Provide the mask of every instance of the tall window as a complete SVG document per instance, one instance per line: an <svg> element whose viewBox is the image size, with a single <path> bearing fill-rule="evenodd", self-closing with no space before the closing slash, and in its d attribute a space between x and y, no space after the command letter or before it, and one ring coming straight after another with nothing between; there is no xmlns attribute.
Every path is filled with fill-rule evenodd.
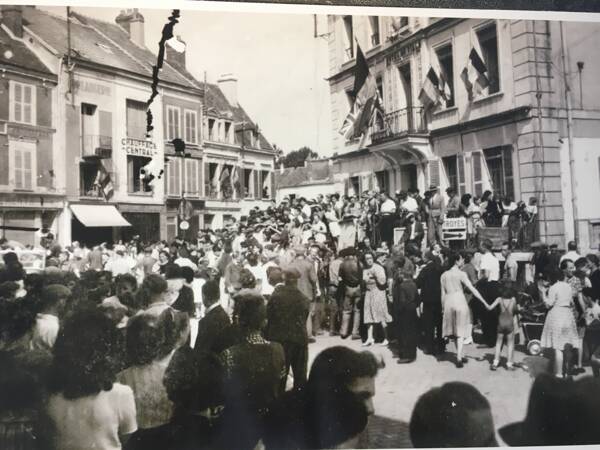
<svg viewBox="0 0 600 450"><path fill-rule="evenodd" d="M352 16L343 16L343 22L346 40L345 38L345 45L344 52L346 61L350 60L354 58L354 40L353 29Z"/></svg>
<svg viewBox="0 0 600 450"><path fill-rule="evenodd" d="M491 179L493 190L504 196L507 196L514 200L514 184L513 177L512 154L512 146L503 146L483 150L487 166Z"/></svg>
<svg viewBox="0 0 600 450"><path fill-rule="evenodd" d="M198 171L198 167L199 161L195 159L185 159L185 191L186 195L193 196L199 196Z"/></svg>
<svg viewBox="0 0 600 450"><path fill-rule="evenodd" d="M454 82L453 65L452 44L448 44L436 49L437 56L441 71L447 87L444 89L446 97L446 107L452 107L455 105L454 94Z"/></svg>
<svg viewBox="0 0 600 450"><path fill-rule="evenodd" d="M176 196L181 196L181 167L182 159L173 157L175 158L170 158L168 164L166 165L167 191L167 195Z"/></svg>
<svg viewBox="0 0 600 450"><path fill-rule="evenodd" d="M198 142L197 137L197 112L190 110L185 110L185 143L195 144Z"/></svg>
<svg viewBox="0 0 600 450"><path fill-rule="evenodd" d="M182 138L181 130L180 123L181 125L180 114L180 108L174 106L168 105L167 108L167 140L170 141L177 138Z"/></svg>
<svg viewBox="0 0 600 450"><path fill-rule="evenodd" d="M137 139L145 139L146 131L146 112L147 108L145 103L127 99L126 104L127 113L126 115L127 137Z"/></svg>
<svg viewBox="0 0 600 450"><path fill-rule="evenodd" d="M208 119L208 140L213 141L215 141L215 119Z"/></svg>
<svg viewBox="0 0 600 450"><path fill-rule="evenodd" d="M233 135L232 134L232 123L227 121L224 123L225 129L225 141L228 143L233 143L232 140Z"/></svg>
<svg viewBox="0 0 600 450"><path fill-rule="evenodd" d="M371 32L370 40L372 48L380 44L380 36L379 17L377 16L369 16L369 21Z"/></svg>
<svg viewBox="0 0 600 450"><path fill-rule="evenodd" d="M14 181L14 189L33 190L36 185L35 177L36 169L35 150L36 152L35 144L29 143L9 141L10 156L12 160L8 163L13 168L12 173Z"/></svg>
<svg viewBox="0 0 600 450"><path fill-rule="evenodd" d="M476 34L479 42L482 54L482 57L487 69L487 74L490 84L488 88L488 94L499 92L500 88L499 72L497 28L495 22L477 30Z"/></svg>
<svg viewBox="0 0 600 450"><path fill-rule="evenodd" d="M152 188L146 181L141 178L141 169L151 161L151 158L150 158L127 155L128 179L128 193L139 193L152 192Z"/></svg>
<svg viewBox="0 0 600 450"><path fill-rule="evenodd" d="M249 198L252 194L252 169L244 169L243 174L244 174L243 183L243 197L245 198Z"/></svg>
<svg viewBox="0 0 600 450"><path fill-rule="evenodd" d="M10 120L16 122L34 125L36 124L36 103L35 86L17 82L10 80Z"/></svg>

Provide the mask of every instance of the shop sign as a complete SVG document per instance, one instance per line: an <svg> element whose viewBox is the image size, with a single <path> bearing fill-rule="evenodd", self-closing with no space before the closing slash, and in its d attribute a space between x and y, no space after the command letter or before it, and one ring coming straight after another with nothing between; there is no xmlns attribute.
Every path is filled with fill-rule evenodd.
<svg viewBox="0 0 600 450"><path fill-rule="evenodd" d="M100 95L111 96L111 89L109 86L89 81L74 80L74 87L76 91L80 91L92 93Z"/></svg>
<svg viewBox="0 0 600 450"><path fill-rule="evenodd" d="M128 138L122 138L121 143L122 149L126 154L134 156L139 156L153 158L157 153L157 147L154 142L142 139Z"/></svg>
<svg viewBox="0 0 600 450"><path fill-rule="evenodd" d="M445 218L442 227L442 240L466 240L467 229L467 225L466 218L462 217L458 218Z"/></svg>

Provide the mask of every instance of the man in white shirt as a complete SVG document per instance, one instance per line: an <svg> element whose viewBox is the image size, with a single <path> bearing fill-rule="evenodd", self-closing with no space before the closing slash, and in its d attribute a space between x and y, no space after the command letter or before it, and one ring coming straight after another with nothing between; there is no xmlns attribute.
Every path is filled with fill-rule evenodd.
<svg viewBox="0 0 600 450"><path fill-rule="evenodd" d="M401 208L409 212L410 213L416 213L418 210L418 204L416 200L410 195L408 195L401 205Z"/></svg>
<svg viewBox="0 0 600 450"><path fill-rule="evenodd" d="M576 241L569 241L567 245L567 247L568 251L561 257L560 262L561 264L563 260L568 259L574 262L581 257L577 250L577 245Z"/></svg>
<svg viewBox="0 0 600 450"><path fill-rule="evenodd" d="M492 241L487 240L482 243L481 247L483 254L481 258L480 269L480 277L481 279L485 278L489 281L499 281L500 275L500 268L498 259L494 255L491 250L492 248Z"/></svg>
<svg viewBox="0 0 600 450"><path fill-rule="evenodd" d="M381 220L380 223L380 230L381 240L386 242L390 249L393 243L393 232L395 217L396 209L396 203L385 193L381 193L382 202L380 209Z"/></svg>
<svg viewBox="0 0 600 450"><path fill-rule="evenodd" d="M381 195L382 201L380 208L380 213L383 214L392 214L396 212L396 203L391 199L389 197L386 193L382 193Z"/></svg>

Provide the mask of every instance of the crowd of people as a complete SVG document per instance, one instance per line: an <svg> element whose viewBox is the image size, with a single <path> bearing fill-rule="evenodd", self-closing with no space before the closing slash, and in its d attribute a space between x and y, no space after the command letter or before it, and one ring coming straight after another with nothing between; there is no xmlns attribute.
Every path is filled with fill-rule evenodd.
<svg viewBox="0 0 600 450"><path fill-rule="evenodd" d="M16 253L3 241L3 264L0 268L0 431L1 448L116 449L241 449L368 448L367 422L374 412L375 378L385 364L370 352L351 350L347 341L361 341L362 346L390 346L398 364L415 364L418 350L441 357L450 353L458 370L470 361L465 351L475 338L496 351L489 370L499 369L504 343L507 349L506 370L515 370L514 352L520 314L524 307L540 307L548 312L540 341L554 356L554 376L541 376L532 389L530 406L548 385L556 392L572 392L573 405L563 405L559 394L555 408L569 408L581 401L577 421L563 417L571 428L547 430L542 416L508 427L503 438L510 445L584 443L600 443L596 428L580 430L599 411L581 399L598 390L597 379L559 380L584 373L583 365L590 359L596 376L600 374L600 354L591 338L600 323L600 269L597 255L580 256L574 241L564 255L540 242L534 244L533 282L525 286L512 250L515 240L502 244L502 264L494 252L492 241L483 240L477 247L458 252L447 247L439 231L442 218L465 216L475 229L479 220L509 224L516 218L530 224L536 204L510 206L486 193L481 199L460 199L450 189L447 200L435 187L421 199L417 190L397 195L396 201L385 194L366 193L360 198L332 195L315 199L289 198L262 211L257 209L221 230L203 229L195 236L179 236L171 242L132 242L89 246L75 242L63 248L47 233L39 243L48 252L42 273L25 273ZM410 438L415 447L497 446L490 404L475 387L462 383L449 383L425 393L416 404L410 423ZM309 345L325 333L341 341L316 355L309 371ZM404 232L398 240L393 231L401 222ZM452 342L454 354L445 350Z"/></svg>

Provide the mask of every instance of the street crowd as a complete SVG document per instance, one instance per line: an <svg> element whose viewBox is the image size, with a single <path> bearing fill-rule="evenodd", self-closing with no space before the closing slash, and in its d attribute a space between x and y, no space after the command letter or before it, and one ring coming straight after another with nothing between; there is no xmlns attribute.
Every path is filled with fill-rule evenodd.
<svg viewBox="0 0 600 450"><path fill-rule="evenodd" d="M367 350L371 345L390 346L398 364L415 364L418 349L435 356L451 355L457 370L468 364L467 348L476 339L496 350L489 370L515 370L514 347L520 332L520 318L526 310L544 311L545 319L539 342L554 360L553 374L539 376L533 384L527 418L499 431L508 445L549 445L598 443L598 379L580 376L589 360L596 376L600 375L600 356L594 336L600 324L600 266L597 254L579 255L576 242L570 242L566 254L539 241L532 243L533 258L526 265L532 275L525 278L512 250L535 236L537 205L532 197L528 205L485 192L481 198L460 197L450 188L445 197L435 185L421 197L417 190L395 194L367 192L360 196L320 195L315 199L289 198L264 210L256 209L223 229L203 229L195 236L180 235L171 242L130 241L87 246L77 242L62 248L49 233L39 241L47 254L43 273L26 273L7 241L0 241L5 250L0 275L0 448L115 449L243 449L368 448L367 422L376 409L373 403L377 373L386 365ZM473 385L452 382L424 393L415 406L410 423L410 439L415 447L497 446L498 442L488 401ZM441 226L445 218L464 217L467 222L467 246L459 251L443 240ZM491 241L477 239L477 228L502 225L511 231L498 260ZM321 351L308 369L308 346L325 333L340 338L340 344ZM366 351L356 352L346 343L359 340ZM500 356L506 346L506 364Z"/></svg>

